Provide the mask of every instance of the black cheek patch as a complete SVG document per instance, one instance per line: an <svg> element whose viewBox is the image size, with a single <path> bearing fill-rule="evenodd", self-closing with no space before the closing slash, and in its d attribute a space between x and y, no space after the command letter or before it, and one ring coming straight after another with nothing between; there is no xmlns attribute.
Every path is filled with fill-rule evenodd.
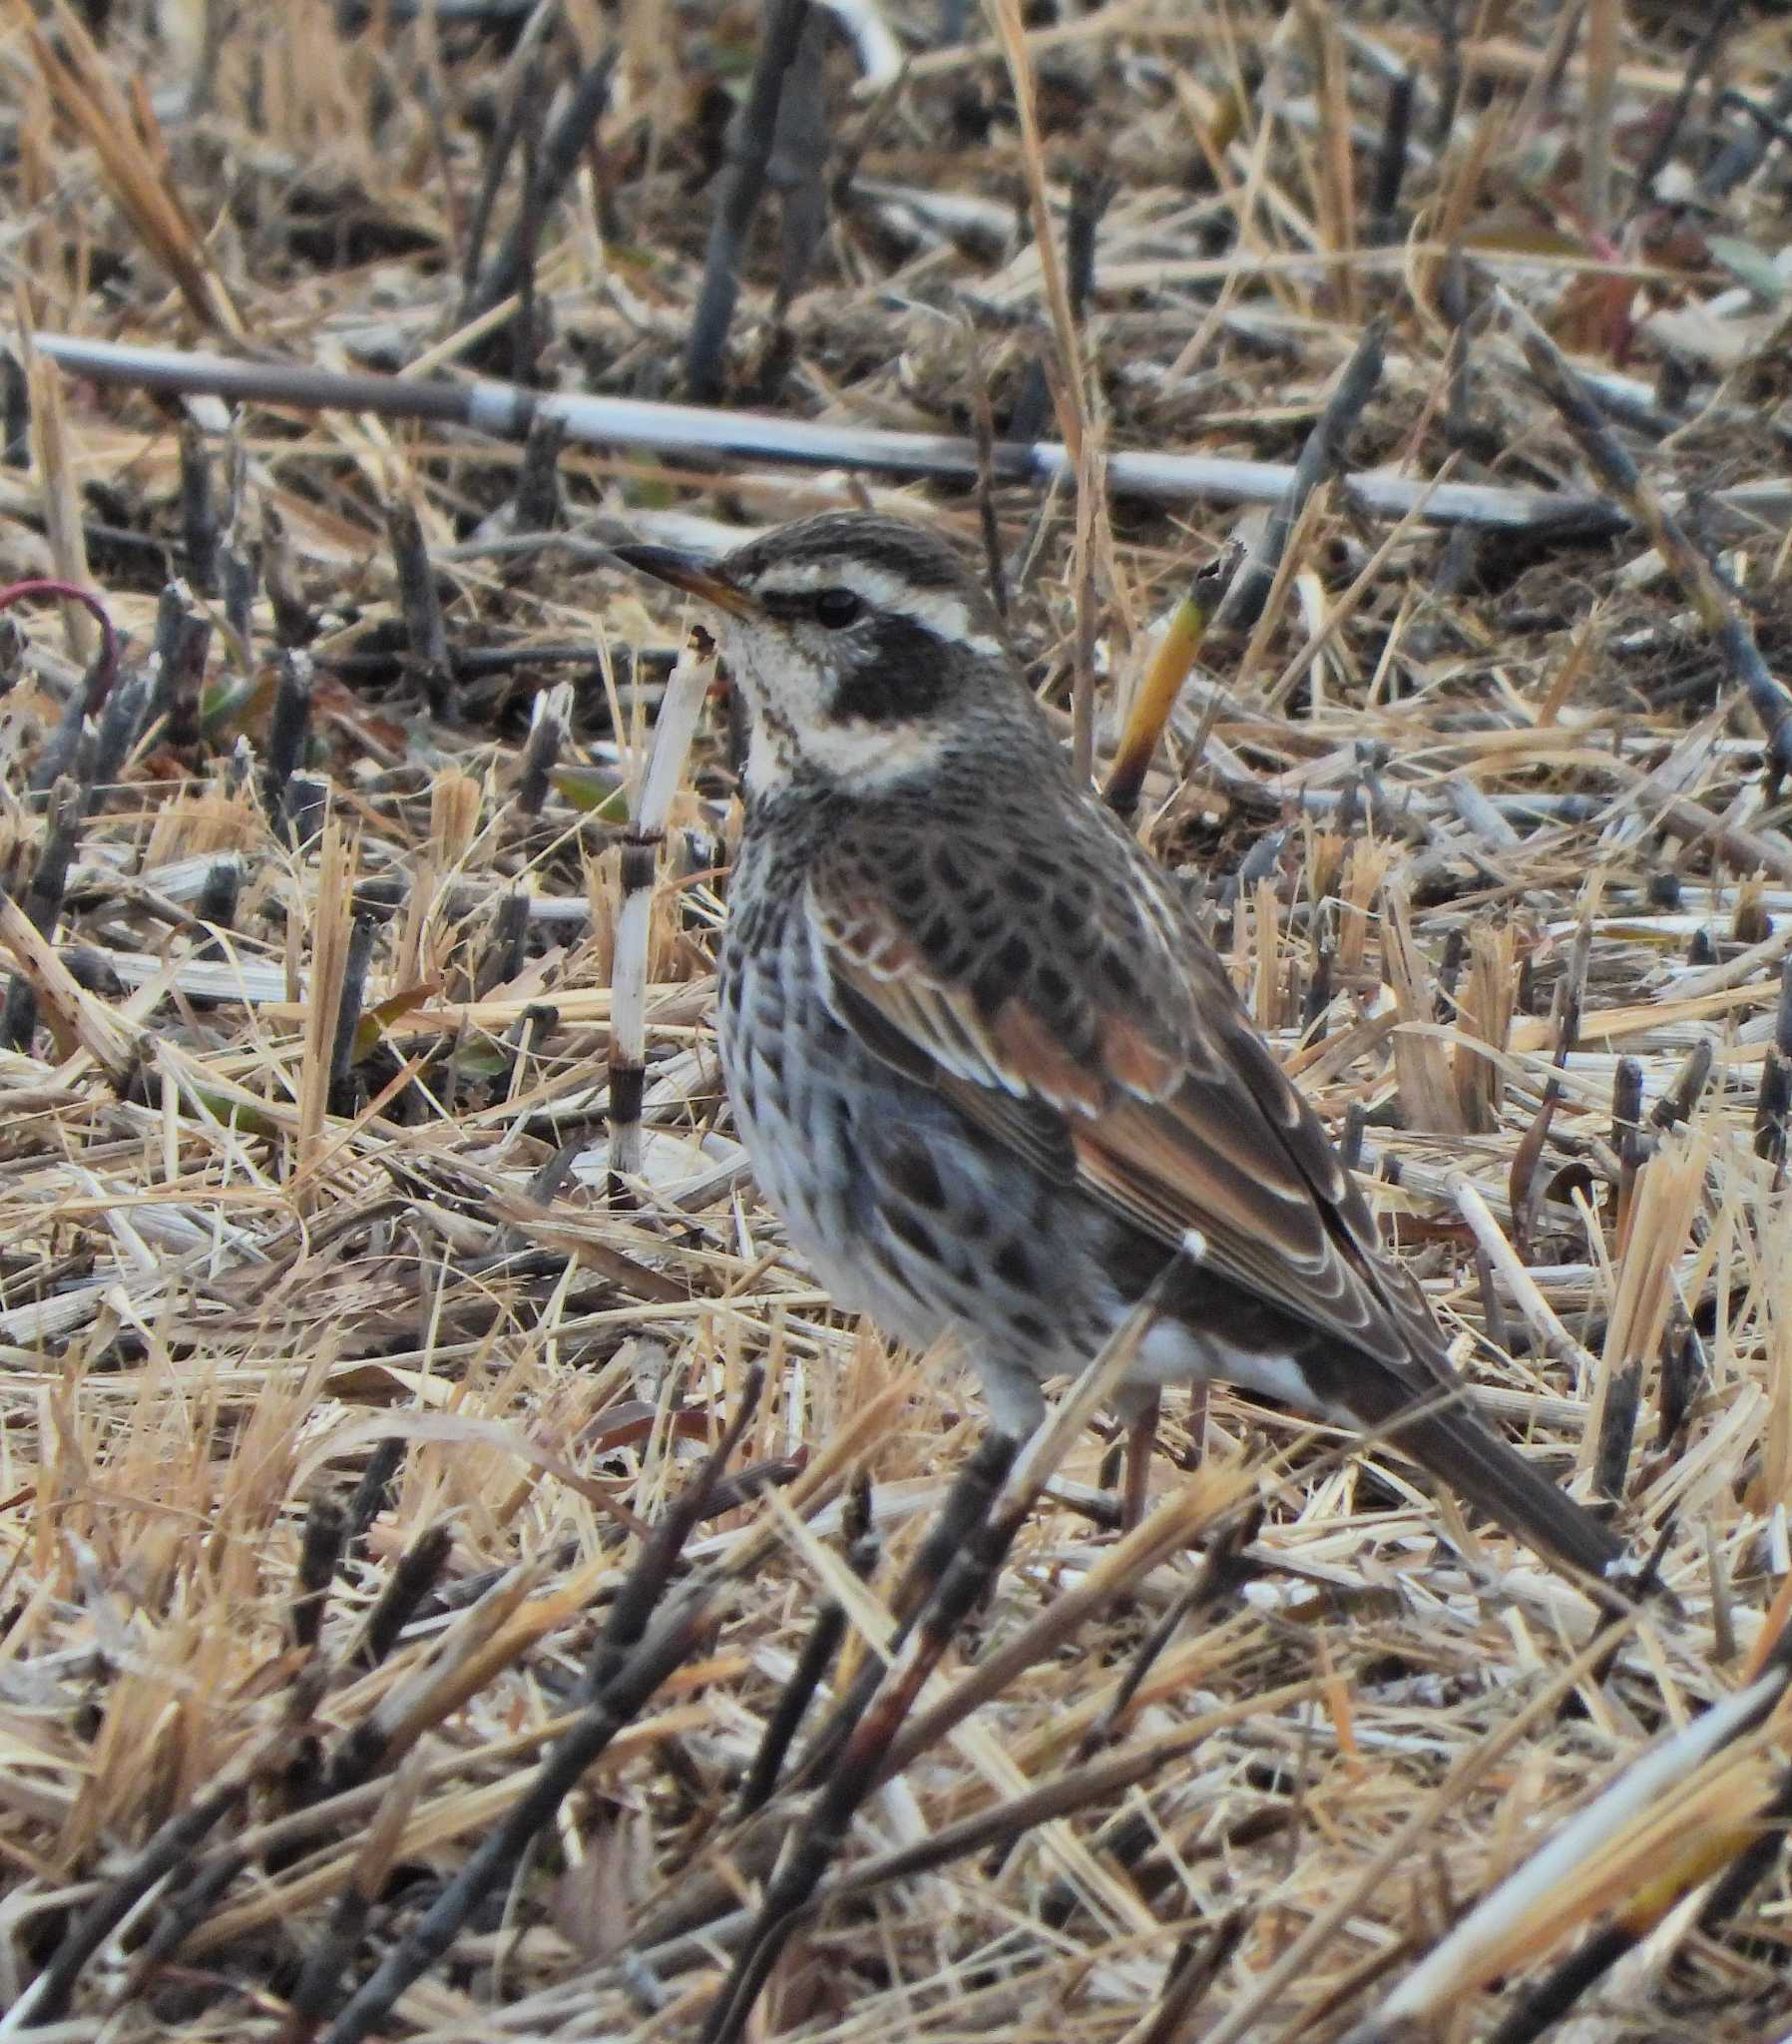
<svg viewBox="0 0 1792 2044"><path fill-rule="evenodd" d="M852 659L828 708L834 721L893 725L932 715L948 693L948 666L953 653L939 637L915 620L896 614L885 614L872 619L867 628L853 634Z"/></svg>

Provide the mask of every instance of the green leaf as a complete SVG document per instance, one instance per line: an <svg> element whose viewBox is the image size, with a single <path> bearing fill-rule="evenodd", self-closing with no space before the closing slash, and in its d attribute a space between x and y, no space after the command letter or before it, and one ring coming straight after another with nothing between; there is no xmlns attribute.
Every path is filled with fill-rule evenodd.
<svg viewBox="0 0 1792 2044"><path fill-rule="evenodd" d="M613 770L581 766L559 766L552 771L551 780L557 791L576 809L605 821L624 822L628 817L628 789Z"/></svg>

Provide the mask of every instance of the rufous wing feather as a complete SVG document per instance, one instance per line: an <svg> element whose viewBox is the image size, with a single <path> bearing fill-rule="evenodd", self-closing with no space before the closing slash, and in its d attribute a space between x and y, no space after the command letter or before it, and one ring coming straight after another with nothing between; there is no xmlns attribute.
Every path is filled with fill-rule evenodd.
<svg viewBox="0 0 1792 2044"><path fill-rule="evenodd" d="M1372 1247L1372 1224L1312 1115L1250 1030L1222 974L1172 978L1173 956L1162 953L1163 986L1126 1011L1091 1000L1068 1029L1018 987L981 1001L975 983L947 976L893 910L860 887L842 899L829 899L825 866L810 890L812 913L841 1014L888 1061L943 1088L980 1125L1036 1162L1067 1163L1091 1196L1171 1250L1198 1234L1207 1267L1246 1290L1396 1366L1412 1367L1413 1308L1387 1294ZM1153 1015L1181 1018L1201 1034L1183 1043L1151 1024ZM1141 921L1136 950L1149 957L1152 933ZM1191 957L1206 948L1190 931Z"/></svg>
<svg viewBox="0 0 1792 2044"><path fill-rule="evenodd" d="M1620 1540L1484 1425L1447 1360L1443 1339L1413 1279L1379 1252L1371 1214L1313 1115L1250 1024L1217 958L1140 860L1126 865L1138 902L1130 927L1117 929L1112 888L1105 920L1078 929L1073 912L1053 917L1063 954L1080 962L1080 972L969 974L945 950L951 922L914 925L878 892L869 860L841 847L812 870L808 908L838 1017L885 1061L945 1093L973 1121L1036 1169L1068 1182L1170 1252L1197 1243L1200 1266L1338 1345L1312 1357L1339 1403L1363 1426L1390 1426L1407 1449L1461 1493L1532 1543L1596 1576L1623 1552Z"/></svg>

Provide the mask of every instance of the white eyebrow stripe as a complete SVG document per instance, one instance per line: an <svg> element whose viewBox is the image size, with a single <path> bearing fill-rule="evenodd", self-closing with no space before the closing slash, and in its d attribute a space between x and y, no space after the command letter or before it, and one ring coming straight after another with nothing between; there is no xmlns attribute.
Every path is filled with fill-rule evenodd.
<svg viewBox="0 0 1792 2044"><path fill-rule="evenodd" d="M825 588L845 587L862 598L871 608L909 617L947 643L961 645L980 656L993 657L1003 652L1000 640L973 632L969 606L949 591L919 587L896 575L857 560L780 563L757 579L758 594L798 594Z"/></svg>

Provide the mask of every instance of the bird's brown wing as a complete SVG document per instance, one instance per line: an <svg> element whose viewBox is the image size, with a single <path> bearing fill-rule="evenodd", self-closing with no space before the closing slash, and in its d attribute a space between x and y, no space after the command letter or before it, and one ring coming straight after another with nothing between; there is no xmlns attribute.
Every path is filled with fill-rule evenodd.
<svg viewBox="0 0 1792 2044"><path fill-rule="evenodd" d="M1623 1541L1488 1428L1465 1397L1417 1284L1378 1251L1371 1214L1314 1117L1251 1026L1216 956L1180 910L1165 883L1105 816L1073 813L1060 843L1007 848L984 832L975 860L955 855L946 835L917 829L910 844L880 828L874 852L844 831L810 869L810 925L839 1019L886 1061L937 1088L997 1139L1151 1237L1308 1326L1320 1338L1303 1352L1317 1402L1370 1427L1392 1426L1402 1449L1531 1545L1596 1578L1623 1556Z"/></svg>
<svg viewBox="0 0 1792 2044"><path fill-rule="evenodd" d="M841 844L812 869L809 912L841 1018L887 1061L937 1085L980 1125L1041 1167L1074 1178L1092 1197L1169 1248L1194 1243L1203 1267L1387 1365L1420 1392L1453 1383L1435 1324L1411 1280L1378 1253L1372 1217L1317 1121L1251 1026L1215 954L1175 904L1165 884L1118 835L1101 828L1088 847L1109 883L1098 892L1062 890L1027 922L1051 935L1042 959L1005 940L993 968L987 950L971 959L953 917L904 915L876 868Z"/></svg>

